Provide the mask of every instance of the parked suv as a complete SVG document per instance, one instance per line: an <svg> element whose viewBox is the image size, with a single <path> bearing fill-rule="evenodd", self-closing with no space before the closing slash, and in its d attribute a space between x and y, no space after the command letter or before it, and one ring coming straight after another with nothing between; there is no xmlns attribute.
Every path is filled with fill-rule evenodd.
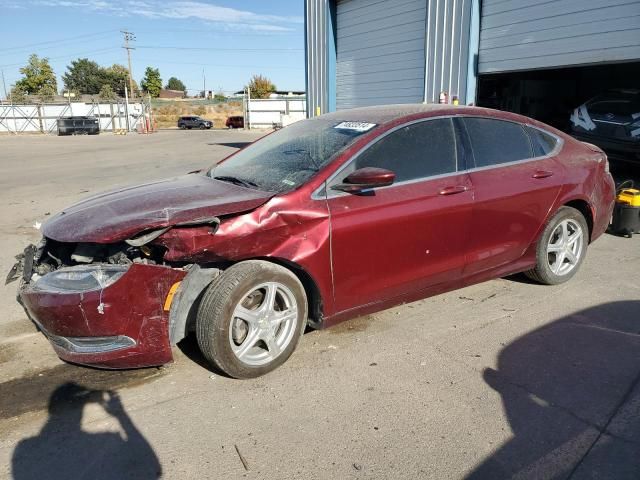
<svg viewBox="0 0 640 480"><path fill-rule="evenodd" d="M59 136L68 135L74 135L83 134L96 135L100 133L99 121L96 117L90 116L72 116L70 117L65 117L57 119L57 128Z"/></svg>
<svg viewBox="0 0 640 480"><path fill-rule="evenodd" d="M610 158L625 161L640 162L640 89L618 89L605 92L589 100L574 110L571 119L572 135L579 140L594 144L606 151Z"/></svg>
<svg viewBox="0 0 640 480"><path fill-rule="evenodd" d="M202 118L198 116L184 116L179 118L177 126L182 129L188 129L195 128L204 129L208 129L212 128L213 124L211 121Z"/></svg>
<svg viewBox="0 0 640 480"><path fill-rule="evenodd" d="M232 116L228 117L225 123L226 127L231 128L244 128L244 120L243 116Z"/></svg>

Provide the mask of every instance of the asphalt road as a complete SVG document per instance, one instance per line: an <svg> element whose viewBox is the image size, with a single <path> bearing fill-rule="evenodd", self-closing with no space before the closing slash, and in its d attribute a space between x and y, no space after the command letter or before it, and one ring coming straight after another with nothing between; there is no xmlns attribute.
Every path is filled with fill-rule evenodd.
<svg viewBox="0 0 640 480"><path fill-rule="evenodd" d="M61 363L14 302L15 285L0 288L0 478L214 478L355 479L364 478L443 479L640 478L640 240L605 235L591 246L582 269L572 281L559 287L543 287L517 277L492 281L347 322L332 329L307 333L293 357L277 371L256 380L235 381L209 371L190 338L175 351L176 363L159 369L106 372ZM149 136L47 137L0 137L0 270L8 271L14 254L39 235L33 225L73 201L113 186L183 173L212 163L259 134L221 131L168 131Z"/></svg>

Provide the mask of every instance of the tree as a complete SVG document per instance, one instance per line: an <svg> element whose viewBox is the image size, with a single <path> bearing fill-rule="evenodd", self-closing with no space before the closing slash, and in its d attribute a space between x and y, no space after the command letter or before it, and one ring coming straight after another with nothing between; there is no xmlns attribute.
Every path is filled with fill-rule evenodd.
<svg viewBox="0 0 640 480"><path fill-rule="evenodd" d="M165 87L166 89L180 91L186 92L186 87L182 81L175 77L171 77L168 81Z"/></svg>
<svg viewBox="0 0 640 480"><path fill-rule="evenodd" d="M47 87L45 91L49 94L53 89L54 95L57 90L57 83L55 74L47 58L39 58L37 54L33 54L29 57L28 64L24 67L20 68L20 73L25 76L15 83L15 87L20 89L27 94L39 95L43 88Z"/></svg>
<svg viewBox="0 0 640 480"><path fill-rule="evenodd" d="M124 98L126 84L128 87L128 69L122 65L116 64L109 67L102 67L94 61L84 58L73 61L67 68L67 72L63 76L65 87L68 91L72 91L78 94L87 94L91 95L100 94L104 85L109 85L113 93L114 93ZM134 87L137 91L137 86L134 81Z"/></svg>
<svg viewBox="0 0 640 480"><path fill-rule="evenodd" d="M214 100L218 102L225 102L227 98L226 97L222 91L218 91L214 96Z"/></svg>
<svg viewBox="0 0 640 480"><path fill-rule="evenodd" d="M43 86L40 90L38 94L39 97L41 102L47 102L52 101L55 96L57 93L56 88L48 84Z"/></svg>
<svg viewBox="0 0 640 480"><path fill-rule="evenodd" d="M160 92L162 88L162 80L160 74L159 69L155 69L151 67L147 67L145 71L145 77L141 82L141 86L144 92L148 93L152 97L158 97Z"/></svg>
<svg viewBox="0 0 640 480"><path fill-rule="evenodd" d="M107 83L109 83L113 91L123 98L124 96L125 85L129 88L128 80L129 76L128 69L122 65L115 64L105 69ZM133 81L134 92L129 92L130 95L138 93L138 87L135 81Z"/></svg>
<svg viewBox="0 0 640 480"><path fill-rule="evenodd" d="M10 92L11 102L14 104L22 104L26 103L27 99L26 97L27 93L21 86L15 85Z"/></svg>
<svg viewBox="0 0 640 480"><path fill-rule="evenodd" d="M67 67L67 71L62 77L66 91L72 91L81 94L87 94L91 95L98 94L101 88L107 81L105 69L99 66L97 63L86 58L81 58L71 62Z"/></svg>
<svg viewBox="0 0 640 480"><path fill-rule="evenodd" d="M276 90L276 86L267 78L261 75L254 75L251 79L249 83L245 88L249 88L251 97L259 99L269 98L270 94Z"/></svg>
<svg viewBox="0 0 640 480"><path fill-rule="evenodd" d="M110 101L114 101L117 97L117 96L110 84L104 84L101 88L100 93L99 91L99 96L101 100Z"/></svg>

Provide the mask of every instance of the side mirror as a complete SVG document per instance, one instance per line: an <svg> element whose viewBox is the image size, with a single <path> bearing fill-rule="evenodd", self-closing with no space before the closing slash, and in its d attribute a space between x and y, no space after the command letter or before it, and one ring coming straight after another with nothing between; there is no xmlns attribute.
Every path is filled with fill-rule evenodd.
<svg viewBox="0 0 640 480"><path fill-rule="evenodd" d="M338 184L331 186L331 189L352 193L356 193L375 188L387 186L393 184L395 177L395 173L385 169L373 167L364 167L353 172L344 179L343 183Z"/></svg>

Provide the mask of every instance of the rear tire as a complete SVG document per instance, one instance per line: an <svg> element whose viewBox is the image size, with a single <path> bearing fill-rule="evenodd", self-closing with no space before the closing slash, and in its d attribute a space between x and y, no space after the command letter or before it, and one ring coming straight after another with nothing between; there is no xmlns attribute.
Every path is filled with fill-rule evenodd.
<svg viewBox="0 0 640 480"><path fill-rule="evenodd" d="M578 271L586 255L589 238L589 231L587 223L581 212L571 207L564 206L549 220L536 245L536 267L524 273L531 279L545 285L555 285L563 283L571 279Z"/></svg>
<svg viewBox="0 0 640 480"><path fill-rule="evenodd" d="M196 331L199 347L207 361L234 378L254 378L270 372L285 362L296 348L307 322L307 298L304 288L298 278L284 267L264 261L250 260L233 265L219 276L207 289L199 306L196 322Z"/></svg>

